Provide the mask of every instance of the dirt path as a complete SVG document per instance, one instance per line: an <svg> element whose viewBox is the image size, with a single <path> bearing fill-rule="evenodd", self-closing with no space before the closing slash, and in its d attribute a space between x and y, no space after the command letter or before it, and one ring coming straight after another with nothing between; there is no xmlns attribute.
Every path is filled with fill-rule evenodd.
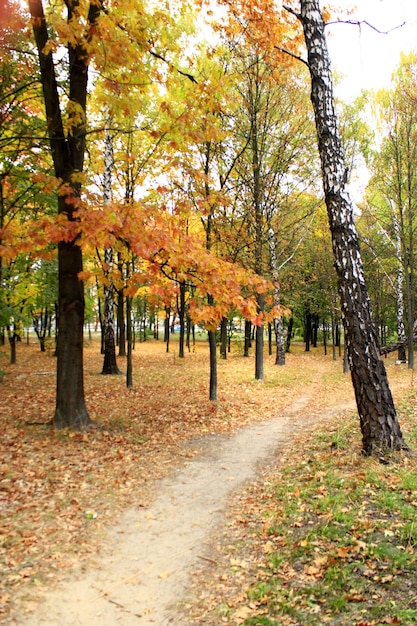
<svg viewBox="0 0 417 626"><path fill-rule="evenodd" d="M197 456L154 486L157 496L149 508L136 508L126 511L108 537L107 545L95 564L77 578L46 594L36 611L36 620L33 614L14 618L10 624L49 626L122 626L163 625L187 626L176 620L174 605L186 594L190 573L207 558L205 547L214 528L221 523L224 510L231 492L256 477L262 463L262 471L298 428L310 427L326 415L314 416L304 413L311 396L305 395L295 402L278 418L243 429L233 436L211 436L188 444L187 451Z"/></svg>

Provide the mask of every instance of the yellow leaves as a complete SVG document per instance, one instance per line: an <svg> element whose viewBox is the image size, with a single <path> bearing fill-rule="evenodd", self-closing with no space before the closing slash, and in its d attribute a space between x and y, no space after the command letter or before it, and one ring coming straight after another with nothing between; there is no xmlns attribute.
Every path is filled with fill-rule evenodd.
<svg viewBox="0 0 417 626"><path fill-rule="evenodd" d="M64 126L68 135L72 135L78 128L85 125L86 118L85 113L81 105L77 102L70 100L67 105L66 114L66 118Z"/></svg>

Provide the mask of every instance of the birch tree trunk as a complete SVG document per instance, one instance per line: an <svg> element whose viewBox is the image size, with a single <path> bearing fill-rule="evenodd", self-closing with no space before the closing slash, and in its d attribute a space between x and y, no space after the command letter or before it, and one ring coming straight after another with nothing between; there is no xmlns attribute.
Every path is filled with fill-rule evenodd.
<svg viewBox="0 0 417 626"><path fill-rule="evenodd" d="M404 318L404 295L403 291L404 281L404 276L400 230L398 220L394 213L393 219L395 238L396 254L397 262L398 262L396 295L397 303L397 330L398 340L401 344L398 350L398 360L404 363L407 361L405 348L406 338Z"/></svg>
<svg viewBox="0 0 417 626"><path fill-rule="evenodd" d="M102 375L117 375L121 373L117 365L116 356L115 329L114 300L114 285L111 277L114 263L112 248L106 248L104 256L104 275L106 280L104 286L104 359L102 371ZM108 204L112 202L112 173L114 166L113 140L110 130L111 117L107 116L106 122L104 156L104 166L103 186L104 204Z"/></svg>
<svg viewBox="0 0 417 626"><path fill-rule="evenodd" d="M252 164L252 194L253 198L255 238L254 269L259 276L263 276L263 223L264 213L262 203L261 160L262 155L259 144L259 128L258 121L259 99L259 86L256 82L254 92L251 96L250 123L250 141ZM263 323L256 326L255 337L255 380L264 380L264 325ZM258 312L263 313L265 305L263 294L257 294L257 306ZM256 57L256 64L260 60Z"/></svg>
<svg viewBox="0 0 417 626"><path fill-rule="evenodd" d="M356 229L354 222L352 202L346 189L346 167L340 140L334 103L332 77L322 15L319 6L319 0L301 0L301 12L299 16L303 27L308 56L308 61L312 85L311 99L313 104L322 170L323 185L332 239L334 259L342 308L346 347L360 421L364 453L378 455L385 451L406 448L397 418L396 411L389 385L384 364L380 357L376 330L372 319L370 302L365 282Z"/></svg>
<svg viewBox="0 0 417 626"><path fill-rule="evenodd" d="M272 278L274 286L274 306L280 308L280 297L279 276L279 272L275 238L275 234L271 225L269 227L269 236L270 262ZM285 365L285 344L283 318L281 317L274 318L274 326L276 345L276 355L275 364L281 366Z"/></svg>

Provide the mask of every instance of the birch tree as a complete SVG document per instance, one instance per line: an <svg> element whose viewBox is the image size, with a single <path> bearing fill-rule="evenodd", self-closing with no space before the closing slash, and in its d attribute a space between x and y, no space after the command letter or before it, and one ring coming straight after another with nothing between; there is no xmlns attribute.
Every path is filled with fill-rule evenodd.
<svg viewBox="0 0 417 626"><path fill-rule="evenodd" d="M347 352L360 421L364 453L379 455L385 451L402 449L406 447L398 420L384 364L380 357L377 334L371 313L371 307L366 285L356 229L354 222L352 203L346 188L347 172L339 134L337 117L334 104L333 85L330 62L324 28L324 22L319 5L319 0L301 0L301 9L297 16L302 25L306 44L312 85L311 98L315 116L324 192L332 238L332 244L342 310ZM285 7L293 13L293 8Z"/></svg>
<svg viewBox="0 0 417 626"><path fill-rule="evenodd" d="M117 375L121 373L117 365L116 356L115 333L114 296L114 287L112 278L112 274L114 261L113 248L109 246L105 248L104 255L104 275L106 280L104 286L104 358L102 374L107 375ZM114 167L114 162L113 139L110 127L111 125L111 115L106 116L104 147L104 163L103 188L104 204L109 204L113 201L112 184L112 174Z"/></svg>

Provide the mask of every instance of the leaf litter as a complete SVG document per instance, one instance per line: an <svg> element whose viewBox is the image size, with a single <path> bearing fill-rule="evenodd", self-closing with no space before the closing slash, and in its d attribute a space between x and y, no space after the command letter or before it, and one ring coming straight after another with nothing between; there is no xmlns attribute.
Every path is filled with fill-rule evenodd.
<svg viewBox="0 0 417 626"><path fill-rule="evenodd" d="M101 429L88 433L54 432L44 424L50 419L54 404L54 358L37 352L37 346L20 346L17 365L9 368L0 389L2 400L2 470L1 493L2 515L1 562L3 590L0 600L4 623L21 623L14 620L37 607L38 600L65 577L84 572L100 559L112 528L117 528L125 510L134 527L137 511L142 509L151 519L157 481L178 471L200 455L212 438L232 433L241 428L280 415L309 387L308 418L318 416L331 407L337 389L337 401L353 398L350 381L338 372L339 365L317 354L289 354L287 367L278 369L267 359L267 381L262 384L253 380L253 361L232 353L227 361L219 361L220 400L214 405L207 400L208 360L207 347L201 344L183 360L165 353L163 343L148 342L138 345L135 354L135 389L126 389L124 377L104 377L100 375L102 357L97 352L97 344L86 347L86 398L91 417L101 425ZM240 558L230 565L244 581L250 574L250 559ZM157 572L160 581L175 579L176 573L167 568ZM235 610L241 610L238 624L255 610L244 603ZM407 385L407 379L393 368L399 386ZM203 554L197 557L206 566L213 558ZM122 611L124 604L108 598L115 608ZM217 580L208 583L218 597ZM229 570L226 566L222 585L229 581ZM254 494L255 510L260 515L258 496ZM265 555L271 546L265 541L262 550ZM306 410L301 403L298 411L296 401L294 413ZM247 530L254 521L239 525ZM40 380L35 371L46 372ZM308 566L321 570L318 562ZM207 540L207 528L201 542ZM226 477L233 484L234 475ZM312 374L319 368L320 376Z"/></svg>

